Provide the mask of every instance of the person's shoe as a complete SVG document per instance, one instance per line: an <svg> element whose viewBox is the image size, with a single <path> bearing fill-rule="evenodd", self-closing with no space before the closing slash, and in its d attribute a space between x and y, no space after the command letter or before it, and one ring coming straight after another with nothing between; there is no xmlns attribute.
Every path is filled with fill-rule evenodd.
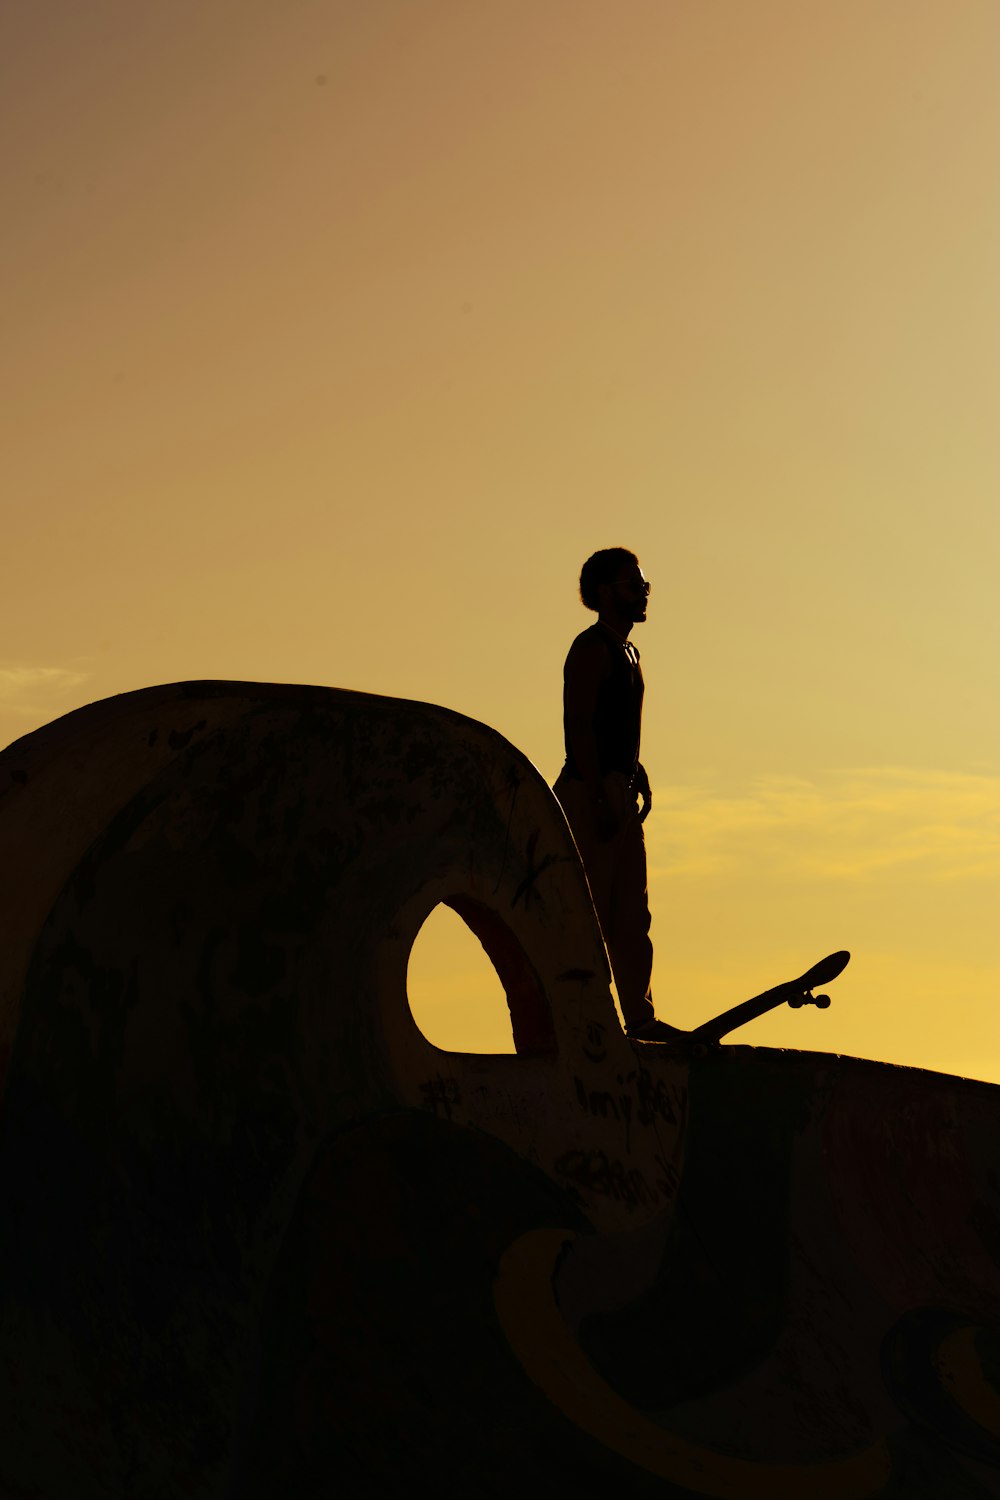
<svg viewBox="0 0 1000 1500"><path fill-rule="evenodd" d="M626 1028L626 1034L629 1039L647 1042L675 1042L686 1038L688 1034L684 1030L673 1027L661 1020L655 1017L637 1026Z"/></svg>

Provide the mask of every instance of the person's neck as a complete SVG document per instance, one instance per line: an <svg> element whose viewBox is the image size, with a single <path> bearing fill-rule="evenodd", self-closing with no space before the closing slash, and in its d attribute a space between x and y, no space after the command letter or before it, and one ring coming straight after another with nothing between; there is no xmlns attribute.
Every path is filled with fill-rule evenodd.
<svg viewBox="0 0 1000 1500"><path fill-rule="evenodd" d="M634 622L606 612L599 612L598 618L599 622L611 630L624 641L628 639Z"/></svg>

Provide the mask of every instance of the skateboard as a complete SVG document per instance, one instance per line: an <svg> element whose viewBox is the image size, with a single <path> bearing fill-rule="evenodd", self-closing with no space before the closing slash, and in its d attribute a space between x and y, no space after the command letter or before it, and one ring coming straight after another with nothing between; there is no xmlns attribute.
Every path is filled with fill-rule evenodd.
<svg viewBox="0 0 1000 1500"><path fill-rule="evenodd" d="M701 1043L716 1043L731 1031L785 1003L794 1009L812 1003L822 1010L830 1006L830 999L826 994L813 995L812 991L816 986L828 984L843 971L850 959L848 950L840 950L819 961L797 979L785 982L737 1005L689 1032L686 1040Z"/></svg>

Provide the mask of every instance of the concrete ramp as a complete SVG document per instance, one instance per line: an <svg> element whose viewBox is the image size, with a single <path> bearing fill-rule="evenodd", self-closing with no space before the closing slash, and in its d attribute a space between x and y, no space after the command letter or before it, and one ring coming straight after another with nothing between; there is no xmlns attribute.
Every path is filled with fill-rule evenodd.
<svg viewBox="0 0 1000 1500"><path fill-rule="evenodd" d="M986 1085L842 1058L728 1046L710 1054L626 1041L612 1002L606 958L576 850L556 800L525 758L489 729L439 708L325 689L197 682L150 689L89 706L10 746L0 758L0 1058L4 1086L0 1161L0 1495L54 1497L221 1497L565 1494L747 1497L1000 1496L1000 1092ZM424 918L443 900L479 935L507 990L517 1055L471 1056L437 1050L416 1029L406 999L406 960Z"/></svg>

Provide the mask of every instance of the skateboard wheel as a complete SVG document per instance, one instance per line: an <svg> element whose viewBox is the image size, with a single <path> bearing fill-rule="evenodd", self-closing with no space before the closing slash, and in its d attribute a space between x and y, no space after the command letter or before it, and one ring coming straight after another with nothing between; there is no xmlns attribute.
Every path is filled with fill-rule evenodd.
<svg viewBox="0 0 1000 1500"><path fill-rule="evenodd" d="M790 1008L801 1008L805 1002L804 997L800 996L791 997L787 1002Z"/></svg>
<svg viewBox="0 0 1000 1500"><path fill-rule="evenodd" d="M822 994L815 998L815 1003L818 1008L824 1009L829 1007L831 1003L830 996Z"/></svg>

